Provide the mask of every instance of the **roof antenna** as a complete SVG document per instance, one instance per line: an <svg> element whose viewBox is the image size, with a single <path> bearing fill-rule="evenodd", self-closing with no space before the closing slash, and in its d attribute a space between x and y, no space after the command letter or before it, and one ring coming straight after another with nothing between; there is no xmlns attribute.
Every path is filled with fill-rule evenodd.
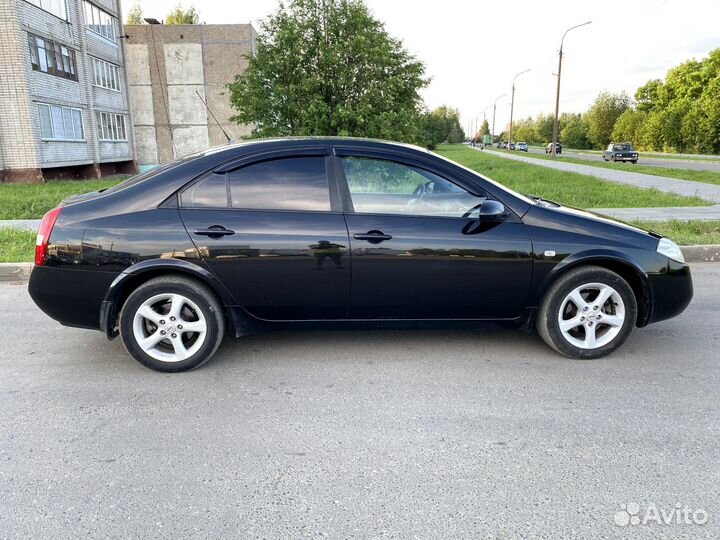
<svg viewBox="0 0 720 540"><path fill-rule="evenodd" d="M199 93L196 88L195 92L200 100L202 101L208 112L209 112L213 119L221 130L226 139L228 144L232 143L231 139L225 130L219 122L208 105L206 101Z"/></svg>

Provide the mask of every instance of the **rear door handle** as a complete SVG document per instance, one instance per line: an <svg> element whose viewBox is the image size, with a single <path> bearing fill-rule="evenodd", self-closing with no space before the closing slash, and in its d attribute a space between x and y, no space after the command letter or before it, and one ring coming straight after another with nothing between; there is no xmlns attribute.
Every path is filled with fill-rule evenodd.
<svg viewBox="0 0 720 540"><path fill-rule="evenodd" d="M370 243L376 244L386 240L391 240L393 236L386 234L381 231L376 230L372 230L365 233L358 233L353 235L353 238L360 240L364 240Z"/></svg>
<svg viewBox="0 0 720 540"><path fill-rule="evenodd" d="M235 234L233 230L230 230L218 225L214 225L205 229L196 229L193 231L195 235L198 235L219 238L223 236L231 235Z"/></svg>

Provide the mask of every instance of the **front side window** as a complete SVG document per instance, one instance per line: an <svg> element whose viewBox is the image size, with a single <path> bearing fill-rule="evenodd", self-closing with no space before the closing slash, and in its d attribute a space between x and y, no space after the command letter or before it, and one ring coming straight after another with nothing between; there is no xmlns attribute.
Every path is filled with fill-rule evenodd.
<svg viewBox="0 0 720 540"><path fill-rule="evenodd" d="M86 29L103 37L115 43L116 36L115 27L115 17L94 5L86 0L84 0L84 10Z"/></svg>
<svg viewBox="0 0 720 540"><path fill-rule="evenodd" d="M47 140L57 140L80 141L85 140L82 118L82 112L80 109L46 104L38 104L38 109L40 121L41 135L42 139Z"/></svg>
<svg viewBox="0 0 720 540"><path fill-rule="evenodd" d="M32 34L28 34L28 43L30 51L31 63L33 70L76 81L78 80L75 50L50 40L48 40Z"/></svg>
<svg viewBox="0 0 720 540"><path fill-rule="evenodd" d="M66 0L29 0L30 3L64 20L67 20Z"/></svg>
<svg viewBox="0 0 720 540"><path fill-rule="evenodd" d="M104 141L127 141L125 121L125 116L120 114L96 111L96 115L98 135L98 139Z"/></svg>
<svg viewBox="0 0 720 540"><path fill-rule="evenodd" d="M466 217L474 209L478 208L487 199L473 195L456 185L428 171L391 161L377 159L354 157L344 157L342 161L355 212L364 213L448 217Z"/></svg>
<svg viewBox="0 0 720 540"><path fill-rule="evenodd" d="M119 69L117 65L105 61L94 57L91 57L93 68L93 85L96 86L113 90L120 91L119 76Z"/></svg>
<svg viewBox="0 0 720 540"><path fill-rule="evenodd" d="M307 211L327 211L331 209L327 176L324 157L298 157L279 159L255 163L227 173L232 208L251 209Z"/></svg>

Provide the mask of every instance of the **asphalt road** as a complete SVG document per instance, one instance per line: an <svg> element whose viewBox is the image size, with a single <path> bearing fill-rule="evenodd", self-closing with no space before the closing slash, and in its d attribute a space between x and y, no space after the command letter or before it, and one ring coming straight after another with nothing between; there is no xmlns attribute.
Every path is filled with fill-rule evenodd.
<svg viewBox="0 0 720 540"><path fill-rule="evenodd" d="M656 158L648 157L640 151L638 165L643 165L674 169L684 169L705 171L720 172L720 161L714 162L685 159L674 159ZM594 161L603 162L602 156L597 154L572 152L563 150L561 156L581 159L589 161ZM529 154L545 154L544 150L530 147Z"/></svg>
<svg viewBox="0 0 720 540"><path fill-rule="evenodd" d="M100 333L60 327L35 308L22 285L0 284L0 539L117 538L426 538L720 538L720 335L720 264L695 265L696 298L683 316L635 332L622 350L604 360L581 362L556 357L536 336L509 331L282 333L226 342L213 361L194 373L170 375L151 372L130 359L119 342L107 342ZM667 513L679 506L706 512L706 524L614 524L631 518L620 506L637 502L641 519L650 505Z"/></svg>

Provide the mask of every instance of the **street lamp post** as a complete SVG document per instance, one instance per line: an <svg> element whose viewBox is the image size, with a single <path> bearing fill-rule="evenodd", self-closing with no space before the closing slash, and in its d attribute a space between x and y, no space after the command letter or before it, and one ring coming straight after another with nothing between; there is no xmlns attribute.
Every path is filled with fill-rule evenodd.
<svg viewBox="0 0 720 540"><path fill-rule="evenodd" d="M508 94L504 94L499 96L495 99L493 106L493 121L491 133L492 137L492 141L494 144L495 129L496 107L497 101L501 98L506 96Z"/></svg>
<svg viewBox="0 0 720 540"><path fill-rule="evenodd" d="M561 74L563 51L563 45L564 39L568 32L574 29L590 24L593 21L587 21L587 22L568 28L562 36L559 54L559 60L557 78L557 86L556 95L555 114L553 128L553 136L551 154L554 158L556 155L556 148L558 141L559 111L559 98L560 92Z"/></svg>
<svg viewBox="0 0 720 540"><path fill-rule="evenodd" d="M521 75L530 71L530 69L527 69L515 75L513 79L512 89L511 106L510 124L509 139L509 144L511 144L513 140L513 119L514 105L515 83L517 77Z"/></svg>

